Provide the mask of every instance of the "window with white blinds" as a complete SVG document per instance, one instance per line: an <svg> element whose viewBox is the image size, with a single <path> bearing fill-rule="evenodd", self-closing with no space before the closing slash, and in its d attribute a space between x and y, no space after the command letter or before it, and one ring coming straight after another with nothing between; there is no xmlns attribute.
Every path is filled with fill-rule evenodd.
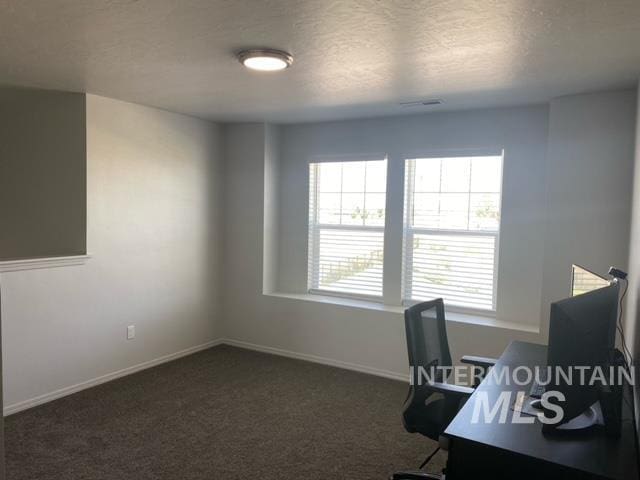
<svg viewBox="0 0 640 480"><path fill-rule="evenodd" d="M500 217L502 166L502 156L475 156L471 157L430 158L407 159L405 163L405 219L403 269L403 299L408 300L426 300L442 297L447 304L474 310L484 310L495 311Z"/></svg>
<svg viewBox="0 0 640 480"><path fill-rule="evenodd" d="M310 163L308 286L310 291L322 291L355 296L381 297L383 289L383 263L387 160Z"/></svg>

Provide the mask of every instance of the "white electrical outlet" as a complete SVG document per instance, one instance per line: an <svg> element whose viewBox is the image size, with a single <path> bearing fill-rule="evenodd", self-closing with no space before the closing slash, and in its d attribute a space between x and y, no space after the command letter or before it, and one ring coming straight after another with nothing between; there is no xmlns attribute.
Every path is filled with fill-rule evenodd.
<svg viewBox="0 0 640 480"><path fill-rule="evenodd" d="M130 340L135 338L135 325L131 325L127 327L127 339Z"/></svg>

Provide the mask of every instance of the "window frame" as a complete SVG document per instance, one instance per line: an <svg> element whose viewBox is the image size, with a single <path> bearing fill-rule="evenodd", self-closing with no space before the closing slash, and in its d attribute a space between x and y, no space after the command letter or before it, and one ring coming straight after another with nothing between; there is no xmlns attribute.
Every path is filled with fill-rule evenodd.
<svg viewBox="0 0 640 480"><path fill-rule="evenodd" d="M447 310L464 314L478 315L495 318L497 315L498 297L500 246L500 239L502 230L504 187L504 148L499 149L486 149L418 151L403 155L403 187L404 197L402 217L403 217L401 289L401 304L405 306L412 306L424 300L407 298L410 266L407 261L409 256L407 250L410 241L416 233L430 235L473 236L494 237L494 253L492 297L492 309L487 309L470 307L446 302ZM409 195L407 180L407 163L411 160L452 158L459 157L484 157L486 156L501 157L501 162L499 183L500 187L499 196L499 208L500 214L497 231L442 229L436 229L420 227L411 227L410 217L412 209L412 195Z"/></svg>
<svg viewBox="0 0 640 480"><path fill-rule="evenodd" d="M312 157L307 164L307 191L309 195L307 199L308 224L307 241L307 290L309 294L329 296L351 299L362 300L383 304L385 288L385 267L387 232L389 172L389 158L387 154L374 153L369 154L325 155ZM320 223L318 218L319 210L317 206L313 210L313 219L311 208L311 182L310 167L317 164L328 163L366 162L365 161L386 161L385 206L385 225L349 225ZM312 263L320 262L319 247L319 237L321 229L343 231L368 231L381 232L383 241L383 254L381 288L381 295L373 295L340 291L313 287L313 285L319 285L319 279L312 279L312 273L319 273L319 268L312 268ZM317 204L318 194L318 183L316 179L313 203Z"/></svg>
<svg viewBox="0 0 640 480"><path fill-rule="evenodd" d="M311 288L310 278L312 258L320 258L316 255L312 257L310 231L307 231L307 257L306 292L315 296L335 297L358 300L395 307L411 306L422 301L405 298L405 266L406 216L409 210L405 206L406 159L433 158L495 156L501 156L500 195L499 201L500 211L498 232L470 231L463 231L463 234L478 236L495 236L494 263L493 305L492 310L468 307L447 303L447 311L492 319L497 317L499 293L499 280L500 244L503 220L505 148L501 146L491 147L439 149L391 150L384 153L378 152L371 153L315 155L308 159L306 171L307 177L307 206L308 228L312 227L310 215L310 165L314 163L387 160L385 219L384 226L368 226L383 231L383 259L382 296L360 294L323 289ZM435 229L433 233L448 234L448 231ZM319 245L315 237L313 245ZM462 233L456 230L456 234Z"/></svg>

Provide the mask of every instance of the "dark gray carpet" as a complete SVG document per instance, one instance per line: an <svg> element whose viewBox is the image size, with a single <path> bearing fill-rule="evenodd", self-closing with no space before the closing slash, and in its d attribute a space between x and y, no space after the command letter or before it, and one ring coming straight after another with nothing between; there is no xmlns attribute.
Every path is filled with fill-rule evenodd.
<svg viewBox="0 0 640 480"><path fill-rule="evenodd" d="M220 346L73 395L6 418L6 459L8 480L147 479L189 480L194 479L385 479L393 470L417 467L436 444L418 434L408 434L401 428L400 409L408 388L402 383L330 367L224 346ZM437 455L428 471L440 471L445 459L444 455Z"/></svg>

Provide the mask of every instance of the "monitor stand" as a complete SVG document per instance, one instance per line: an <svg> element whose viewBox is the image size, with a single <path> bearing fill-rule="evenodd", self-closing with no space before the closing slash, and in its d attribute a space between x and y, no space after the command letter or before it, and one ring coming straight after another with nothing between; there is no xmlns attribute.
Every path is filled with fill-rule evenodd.
<svg viewBox="0 0 640 480"><path fill-rule="evenodd" d="M566 433L588 429L598 425L604 425L600 402L596 402L581 414L568 422L555 427L553 431L564 432L568 432Z"/></svg>

